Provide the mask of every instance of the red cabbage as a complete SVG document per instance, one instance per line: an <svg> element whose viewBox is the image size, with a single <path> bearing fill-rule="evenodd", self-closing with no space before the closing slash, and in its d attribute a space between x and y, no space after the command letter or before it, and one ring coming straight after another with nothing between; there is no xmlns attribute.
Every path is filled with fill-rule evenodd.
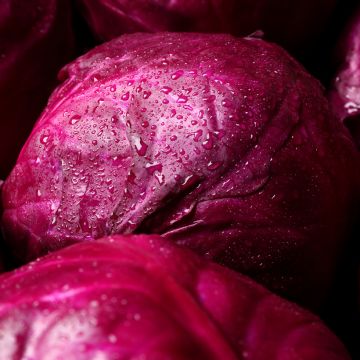
<svg viewBox="0 0 360 360"><path fill-rule="evenodd" d="M258 360L341 360L350 359L340 341L314 316L295 305L279 298L243 276L207 261L186 250L175 247L168 242L157 237L135 236L126 238L118 236L72 246L37 261L12 273L0 276L0 359L13 360L21 358L43 360L66 359L70 360L95 359L155 359Z"/></svg>
<svg viewBox="0 0 360 360"><path fill-rule="evenodd" d="M4 185L3 199L4 205L3 225L8 245L18 259L24 261L72 243L90 240L117 233L157 233L188 247L205 256L251 276L272 289L305 303L319 303L326 293L345 234L345 227L354 193L354 169L358 169L358 154L342 125L332 115L320 85L279 47L255 38L236 39L228 35L211 35L165 33L127 35L100 46L69 65L61 73L63 84L56 90L23 149L14 169Z"/></svg>
<svg viewBox="0 0 360 360"><path fill-rule="evenodd" d="M14 165L17 156L36 119L44 106L56 79L57 73L61 66L70 60L73 50L73 37L71 28L70 9L70 4L68 0L1 0L0 5L0 105L1 111L0 134L0 177L6 176Z"/></svg>
<svg viewBox="0 0 360 360"><path fill-rule="evenodd" d="M360 146L360 8L349 26L345 35L340 44L340 51L343 62L334 82L334 88L330 95L333 108L341 120L345 122L352 134L359 148Z"/></svg>
<svg viewBox="0 0 360 360"><path fill-rule="evenodd" d="M229 33L242 36L247 35L260 29L264 31L267 38L277 42L303 55L304 51L319 40L322 35L336 4L336 0L319 0L315 1L307 0L298 1L278 0L188 0L78 0L83 13L94 33L101 39L110 40L124 33L135 32L182 31Z"/></svg>

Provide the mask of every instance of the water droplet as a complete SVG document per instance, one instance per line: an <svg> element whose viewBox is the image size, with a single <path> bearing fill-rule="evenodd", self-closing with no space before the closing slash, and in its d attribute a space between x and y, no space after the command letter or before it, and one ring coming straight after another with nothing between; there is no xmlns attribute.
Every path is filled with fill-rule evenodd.
<svg viewBox="0 0 360 360"><path fill-rule="evenodd" d="M125 101L129 100L130 94L131 93L127 92L121 96L121 100Z"/></svg>
<svg viewBox="0 0 360 360"><path fill-rule="evenodd" d="M190 87L186 89L185 88L185 92L187 95L191 95L189 94L191 93L193 89ZM195 92L194 95L197 95L197 92Z"/></svg>
<svg viewBox="0 0 360 360"><path fill-rule="evenodd" d="M230 107L232 103L230 103L232 102L226 99L225 98L222 102L222 105L225 107Z"/></svg>
<svg viewBox="0 0 360 360"><path fill-rule="evenodd" d="M172 119L176 114L176 110L175 109L171 109L170 116Z"/></svg>
<svg viewBox="0 0 360 360"><path fill-rule="evenodd" d="M156 174L154 174L156 178L160 185L162 185L165 181L165 177L164 175L157 172L154 173Z"/></svg>
<svg viewBox="0 0 360 360"><path fill-rule="evenodd" d="M210 161L207 166L208 169L212 171L213 171L219 168L222 164L222 162L214 162Z"/></svg>
<svg viewBox="0 0 360 360"><path fill-rule="evenodd" d="M151 95L151 92L149 91L144 91L143 93L143 97L144 99L148 99Z"/></svg>
<svg viewBox="0 0 360 360"><path fill-rule="evenodd" d="M166 145L163 151L164 154L169 154L171 151L171 147L168 145Z"/></svg>
<svg viewBox="0 0 360 360"><path fill-rule="evenodd" d="M132 184L135 184L136 177L134 173L130 170L127 176L127 181Z"/></svg>
<svg viewBox="0 0 360 360"><path fill-rule="evenodd" d="M117 91L116 90L116 85L111 85L110 87L110 91L113 92Z"/></svg>
<svg viewBox="0 0 360 360"><path fill-rule="evenodd" d="M69 122L70 125L75 125L81 118L81 116L79 115L76 115L72 116Z"/></svg>
<svg viewBox="0 0 360 360"><path fill-rule="evenodd" d="M188 97L182 94L180 96L179 94L177 101L175 102L180 103L186 103L188 101Z"/></svg>
<svg viewBox="0 0 360 360"><path fill-rule="evenodd" d="M219 129L219 130L213 132L213 133L218 139L222 139L224 137L225 133L226 132L222 129Z"/></svg>
<svg viewBox="0 0 360 360"><path fill-rule="evenodd" d="M200 129L198 130L194 133L194 141L197 142L198 142L201 137L203 133L204 132Z"/></svg>
<svg viewBox="0 0 360 360"><path fill-rule="evenodd" d="M167 86L163 86L165 87L162 87L160 91L164 93L165 94L169 94L172 90L173 89Z"/></svg>
<svg viewBox="0 0 360 360"><path fill-rule="evenodd" d="M210 150L213 148L213 138L211 133L208 133L206 139L202 144L205 149Z"/></svg>
<svg viewBox="0 0 360 360"><path fill-rule="evenodd" d="M115 115L114 114L111 118L111 122L113 123L117 123L119 120L117 116Z"/></svg>
<svg viewBox="0 0 360 360"><path fill-rule="evenodd" d="M171 75L171 79L173 80L177 80L178 79L182 76L183 76L184 72L183 70L179 70L177 71Z"/></svg>
<svg viewBox="0 0 360 360"><path fill-rule="evenodd" d="M47 144L49 139L49 136L45 134L43 134L40 139L40 142L43 144Z"/></svg>
<svg viewBox="0 0 360 360"><path fill-rule="evenodd" d="M145 156L145 155L147 151L148 145L140 138L135 138L135 142L134 140L136 150L139 156Z"/></svg>
<svg viewBox="0 0 360 360"><path fill-rule="evenodd" d="M171 137L170 135L170 140L173 141L177 140L177 136L176 135L172 135Z"/></svg>
<svg viewBox="0 0 360 360"><path fill-rule="evenodd" d="M158 163L147 163L145 166L145 167L150 174L153 175L155 171L161 172L162 170L162 164Z"/></svg>
<svg viewBox="0 0 360 360"><path fill-rule="evenodd" d="M149 126L149 122L145 120L145 122L144 120L141 124L142 127L147 128Z"/></svg>
<svg viewBox="0 0 360 360"><path fill-rule="evenodd" d="M202 76L207 77L213 77L213 71L210 69L208 70L202 74Z"/></svg>
<svg viewBox="0 0 360 360"><path fill-rule="evenodd" d="M199 179L200 178L196 175L192 174L192 175L187 176L181 184L182 189L183 188L187 188L195 184Z"/></svg>

